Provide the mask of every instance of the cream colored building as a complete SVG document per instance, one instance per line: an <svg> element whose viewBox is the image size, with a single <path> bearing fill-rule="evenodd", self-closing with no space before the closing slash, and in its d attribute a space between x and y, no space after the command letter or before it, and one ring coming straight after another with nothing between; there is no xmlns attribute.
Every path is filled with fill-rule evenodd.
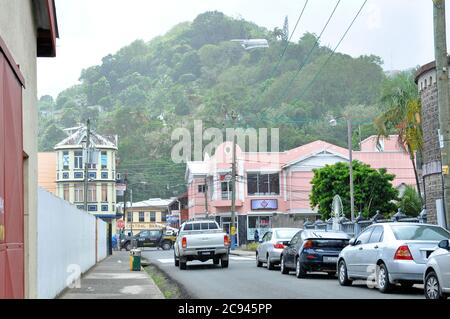
<svg viewBox="0 0 450 319"><path fill-rule="evenodd" d="M90 147L93 149L88 171L87 211L92 214L105 220L115 220L116 214L116 165L117 137L113 137L103 136L91 130L90 139ZM84 125L78 128L69 136L55 146L56 156L56 195L84 210L85 206L85 162L86 158L83 144L86 140L87 130Z"/></svg>
<svg viewBox="0 0 450 319"><path fill-rule="evenodd" d="M139 202L132 203L128 202L123 219L125 225L124 229L126 234L131 231L135 234L143 230L165 227L168 223L169 207L174 201L174 199L167 199L153 198L148 200ZM122 210L123 203L120 203L120 209Z"/></svg>

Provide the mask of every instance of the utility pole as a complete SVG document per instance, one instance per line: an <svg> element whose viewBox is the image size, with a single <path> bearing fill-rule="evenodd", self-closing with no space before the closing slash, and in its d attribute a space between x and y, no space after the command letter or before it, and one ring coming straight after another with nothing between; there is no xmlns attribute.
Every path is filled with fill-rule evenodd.
<svg viewBox="0 0 450 319"><path fill-rule="evenodd" d="M90 154L89 150L90 148L90 121L88 118L86 128L86 133L85 154L84 173L84 202L85 210L88 211L88 191L89 179L88 175L89 170Z"/></svg>
<svg viewBox="0 0 450 319"><path fill-rule="evenodd" d="M231 226L230 233L232 241L232 249L236 248L237 243L236 232L236 225L235 221L236 217L236 176L237 172L236 167L236 149L237 137L234 133L233 138L232 171L231 181L232 183L232 187L231 210ZM234 110L231 115L234 125L237 118L237 114Z"/></svg>
<svg viewBox="0 0 450 319"><path fill-rule="evenodd" d="M447 228L450 228L450 177L449 173L450 157L450 125L449 86L448 63L447 53L446 34L445 7L445 0L433 0L434 37L435 47L435 52L437 79L439 119L440 132L439 136L441 149L442 175L444 194L443 200L447 223Z"/></svg>
<svg viewBox="0 0 450 319"><path fill-rule="evenodd" d="M351 215L351 219L353 222L355 218L354 199L354 191L353 176L353 172L352 161L353 163L352 154L352 126L351 117L349 116L345 119L347 119L348 137L348 141L349 161L349 169L350 189L350 197Z"/></svg>
<svg viewBox="0 0 450 319"><path fill-rule="evenodd" d="M207 219L208 217L208 192L207 177L205 177L204 182L205 184L204 185L205 207L205 213Z"/></svg>

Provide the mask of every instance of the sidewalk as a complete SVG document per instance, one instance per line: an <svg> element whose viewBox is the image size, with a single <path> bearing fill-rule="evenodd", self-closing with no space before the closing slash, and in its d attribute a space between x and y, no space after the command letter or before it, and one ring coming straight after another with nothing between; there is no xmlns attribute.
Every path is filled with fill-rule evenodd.
<svg viewBox="0 0 450 319"><path fill-rule="evenodd" d="M230 250L230 255L240 256L245 257L249 257L249 256L253 257L255 256L255 252L253 251L248 251L237 249L233 250Z"/></svg>
<svg viewBox="0 0 450 319"><path fill-rule="evenodd" d="M60 297L60 299L122 299L126 298L131 299L164 299L163 295L149 275L143 269L139 272L129 270L129 253L114 251L113 255L107 258L95 266L86 274L81 278L81 288L75 288L66 290Z"/></svg>

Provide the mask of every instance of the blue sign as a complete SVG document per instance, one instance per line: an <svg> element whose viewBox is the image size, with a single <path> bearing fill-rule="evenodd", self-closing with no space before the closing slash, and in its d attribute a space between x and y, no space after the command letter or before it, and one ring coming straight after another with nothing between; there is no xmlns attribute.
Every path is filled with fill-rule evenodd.
<svg viewBox="0 0 450 319"><path fill-rule="evenodd" d="M254 210L274 210L278 209L278 203L277 199L259 199L255 200L251 200L251 209Z"/></svg>

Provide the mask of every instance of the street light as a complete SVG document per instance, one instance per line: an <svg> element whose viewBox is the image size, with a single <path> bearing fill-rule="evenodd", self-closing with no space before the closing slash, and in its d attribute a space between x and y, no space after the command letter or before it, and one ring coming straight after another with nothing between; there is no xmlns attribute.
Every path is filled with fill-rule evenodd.
<svg viewBox="0 0 450 319"><path fill-rule="evenodd" d="M342 118L346 119L347 123L347 129L349 160L349 169L350 189L350 197L351 215L351 219L353 222L355 218L354 205L354 186L353 182L352 151L352 124L350 116L346 117L345 116L337 119L336 118L332 118L329 122L330 125L334 127L337 125L337 120Z"/></svg>

